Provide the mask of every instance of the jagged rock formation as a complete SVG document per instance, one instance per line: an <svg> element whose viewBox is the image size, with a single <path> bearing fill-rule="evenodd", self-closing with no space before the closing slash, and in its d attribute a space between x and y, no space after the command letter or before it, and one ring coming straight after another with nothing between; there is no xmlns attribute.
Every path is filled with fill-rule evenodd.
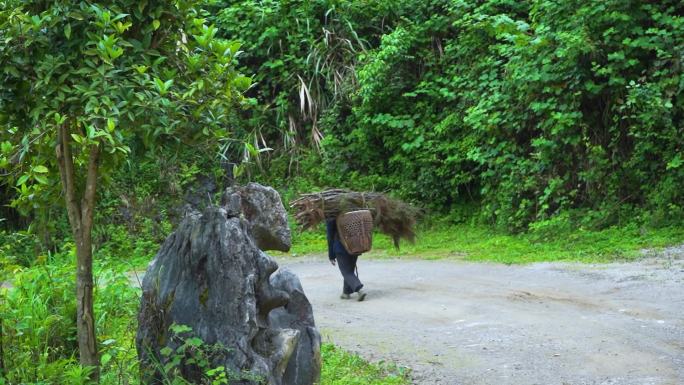
<svg viewBox="0 0 684 385"><path fill-rule="evenodd" d="M237 216L242 213L247 221L250 235L255 240L258 247L262 250L271 250L288 251L291 246L291 234L288 224L287 213L284 208L280 197L276 190L255 183L251 183L243 187L227 189L222 198L222 205L227 208L230 213Z"/></svg>
<svg viewBox="0 0 684 385"><path fill-rule="evenodd" d="M220 344L228 349L212 353L212 366L224 366L234 374L247 370L274 385L308 385L318 381L320 373L320 336L315 328L311 307L296 276L286 271L272 275L278 268L276 262L261 250L269 249L288 250L291 245L286 213L276 190L256 184L250 184L244 187L228 189L223 197L221 207L210 207L201 214L197 212L188 213L175 232L169 236L145 274L136 342L143 372L148 374L147 381L153 383L160 379L155 362L164 364L168 358L159 353L165 346L175 350L179 343L168 330L172 324L188 325L207 345ZM185 379L199 383L200 372L190 364L180 368ZM253 380L246 379L239 383L250 384Z"/></svg>
<svg viewBox="0 0 684 385"><path fill-rule="evenodd" d="M284 374L284 384L309 384L318 380L321 368L320 352L321 338L315 324L311 305L304 293L300 282L297 276L287 269L280 269L270 277L271 285L278 290L286 292L289 297L288 303L283 307L276 308L269 313L269 323L272 327L282 329L297 329L300 333L300 339Z"/></svg>

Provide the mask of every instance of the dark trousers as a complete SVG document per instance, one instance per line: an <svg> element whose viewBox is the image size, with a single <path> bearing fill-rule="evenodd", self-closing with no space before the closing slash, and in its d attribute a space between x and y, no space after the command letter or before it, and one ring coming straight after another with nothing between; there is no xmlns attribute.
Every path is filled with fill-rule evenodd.
<svg viewBox="0 0 684 385"><path fill-rule="evenodd" d="M350 255L337 255L336 257L339 268L344 280L343 289L343 294L350 294L359 291L363 286L355 272L356 268L356 264L358 259L358 255Z"/></svg>

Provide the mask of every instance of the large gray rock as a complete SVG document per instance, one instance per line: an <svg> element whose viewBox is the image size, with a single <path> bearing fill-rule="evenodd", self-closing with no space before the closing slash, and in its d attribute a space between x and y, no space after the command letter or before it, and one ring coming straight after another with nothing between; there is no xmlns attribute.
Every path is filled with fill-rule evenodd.
<svg viewBox="0 0 684 385"><path fill-rule="evenodd" d="M291 329L298 330L300 334L300 340L289 362L284 378L284 384L300 385L318 382L321 368L321 357L320 353L321 337L315 326L311 304L305 295L299 279L293 272L282 268L270 277L271 285L276 289L288 294L289 300L285 306L276 308L269 313L269 324L273 327L280 329Z"/></svg>
<svg viewBox="0 0 684 385"><path fill-rule="evenodd" d="M213 353L211 367L224 366L235 374L247 370L274 385L308 385L318 381L320 373L320 336L315 328L312 311L296 276L285 272L272 276L279 266L258 247L289 249L290 235L284 208L276 191L255 183L242 188L233 188L225 193L221 207L210 207L201 214L194 212L188 213L175 232L169 236L145 274L136 343L143 370L147 375L146 383L154 383L160 380L157 363L165 364L168 358L159 353L165 347L176 349L181 342L168 330L172 324L186 325L192 328L194 335L202 339L207 346L219 344L227 348ZM194 366L181 364L181 372L186 379L198 383L201 373ZM255 381L247 379L237 383L249 384ZM274 213L275 218L269 218L268 212ZM258 241L253 232L259 232Z"/></svg>

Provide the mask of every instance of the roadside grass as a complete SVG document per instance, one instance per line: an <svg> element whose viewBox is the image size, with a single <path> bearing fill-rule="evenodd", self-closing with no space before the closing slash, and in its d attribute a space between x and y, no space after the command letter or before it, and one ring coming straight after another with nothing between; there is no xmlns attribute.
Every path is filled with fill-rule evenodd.
<svg viewBox="0 0 684 385"><path fill-rule="evenodd" d="M653 229L632 225L621 227L613 227L598 231L588 230L533 231L528 233L513 235L499 232L483 226L464 224L450 225L437 224L420 227L415 245L403 241L398 250L394 247L390 238L382 234L374 233L373 250L365 256L379 259L394 258L416 258L429 260L449 259L510 264L557 261L568 261L590 263L598 263L635 260L640 257L642 249L656 249L684 242L684 228L676 227ZM293 246L290 253L280 253L275 255L296 257L304 255L321 254L327 255L327 246L324 229L320 228L315 231L295 232L293 239Z"/></svg>
<svg viewBox="0 0 684 385"><path fill-rule="evenodd" d="M0 346L4 347L2 361L5 365L0 376L0 383L39 383L88 384L87 371L78 364L75 325L76 300L74 296L75 284L73 262L75 250L72 244L66 242L60 252L38 257L30 267L11 265L11 284L0 288L0 320L4 332L0 336ZM146 259L140 256L131 261L109 255L100 255L93 266L96 279L95 310L101 362L101 385L140 384L135 338L141 291L131 283L127 273L134 266L142 263ZM319 385L405 385L409 384L408 373L390 364L370 363L328 342L322 345L322 377ZM8 259L0 253L0 260Z"/></svg>
<svg viewBox="0 0 684 385"><path fill-rule="evenodd" d="M376 232L373 242L373 250L363 257L380 259L395 258L406 258L432 260L449 259L510 264L557 261L596 263L634 260L639 258L643 249L656 249L672 245L684 243L684 226L674 227L652 228L632 224L598 230L590 230L574 227L566 215L551 220L534 224L527 233L511 234L487 226L470 223L453 224L441 219L419 225L416 243L402 242L399 249L395 248L390 238ZM144 270L160 246L146 237L133 238L119 235L114 242L108 242L96 251L96 261L111 261L127 271ZM293 227L292 248L288 254L269 250L269 254L279 257L299 257L307 255L327 255L327 247L324 225L320 224L316 229L303 232ZM26 240L20 242L11 236L5 247L13 250L5 250L5 255L13 255L28 249L31 243ZM0 268L8 268L10 264L20 263L22 257L8 257L5 264L0 257ZM124 231L112 231L115 235ZM23 247L9 246L28 244ZM4 247L0 246L0 255Z"/></svg>
<svg viewBox="0 0 684 385"><path fill-rule="evenodd" d="M408 373L394 367L380 364L369 363L357 355L349 353L338 347L333 344L328 343L324 343L321 348L323 365L322 369L320 385L409 385L409 380Z"/></svg>

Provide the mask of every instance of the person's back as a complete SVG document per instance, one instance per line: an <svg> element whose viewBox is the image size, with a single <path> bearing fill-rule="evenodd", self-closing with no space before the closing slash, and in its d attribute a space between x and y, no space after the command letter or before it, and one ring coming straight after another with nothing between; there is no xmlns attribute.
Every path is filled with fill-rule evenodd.
<svg viewBox="0 0 684 385"><path fill-rule="evenodd" d="M328 256L332 265L337 263L344 280L343 287L342 299L349 299L354 292L358 293L357 301L363 301L367 294L362 289L364 285L360 281L355 271L359 255L353 255L347 252L340 239L337 228L336 219L332 218L326 220L326 228L328 248Z"/></svg>

